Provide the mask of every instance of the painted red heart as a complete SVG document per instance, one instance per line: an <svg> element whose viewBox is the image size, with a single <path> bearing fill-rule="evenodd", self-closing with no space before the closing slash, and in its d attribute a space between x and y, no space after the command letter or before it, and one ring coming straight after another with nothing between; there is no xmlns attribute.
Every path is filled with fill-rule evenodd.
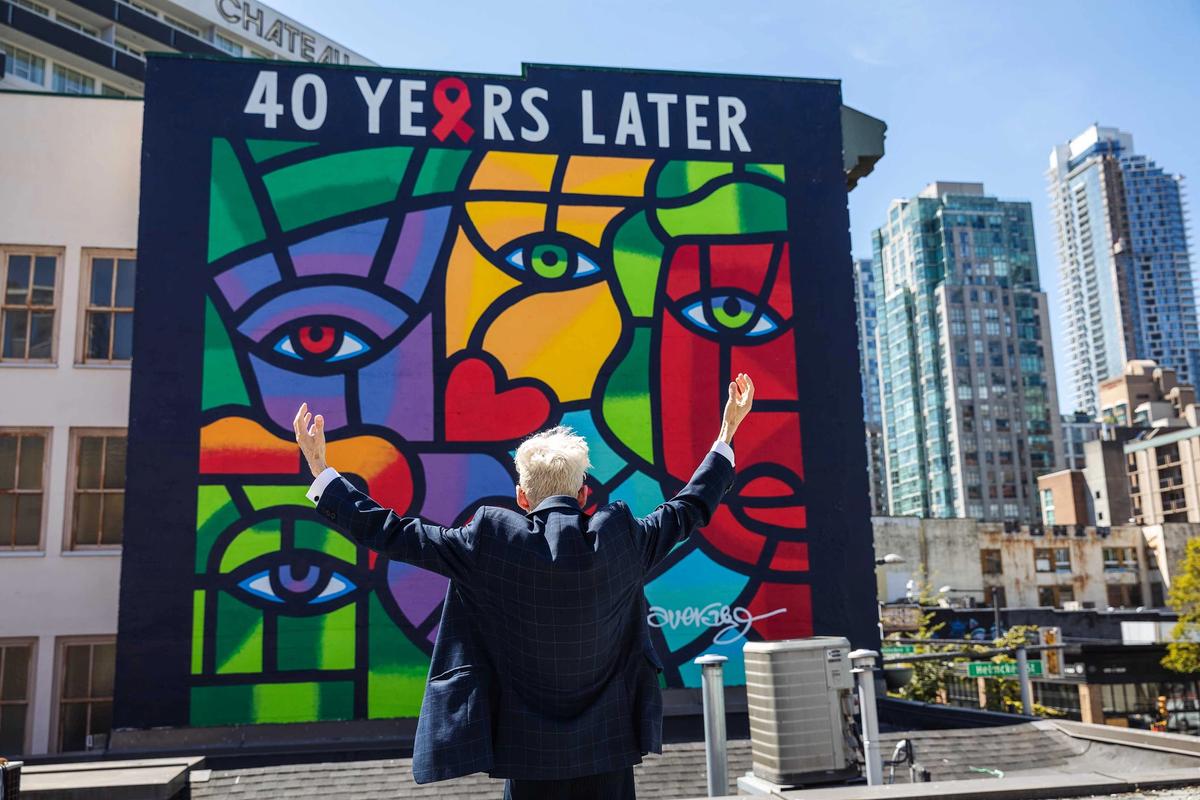
<svg viewBox="0 0 1200 800"><path fill-rule="evenodd" d="M445 436L448 441L506 441L519 439L535 432L548 421L550 411L550 399L542 389L527 385L498 390L498 377L492 366L482 359L467 359L455 366L448 379L445 400Z"/></svg>

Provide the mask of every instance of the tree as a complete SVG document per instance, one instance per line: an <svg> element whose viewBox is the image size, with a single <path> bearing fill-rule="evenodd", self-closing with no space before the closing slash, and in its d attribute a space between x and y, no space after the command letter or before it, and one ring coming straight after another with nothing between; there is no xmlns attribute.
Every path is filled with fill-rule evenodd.
<svg viewBox="0 0 1200 800"><path fill-rule="evenodd" d="M912 679L897 693L904 699L930 703L939 702L939 693L944 687L950 667L947 662L938 660L926 660L900 666L912 668ZM935 613L924 609L936 606L939 596L926 578L922 567L913 581L916 591L915 600L922 610L920 625L911 638L926 640L935 638L937 633L944 627L944 623L934 623ZM940 652L948 648L924 644L914 645L914 654ZM903 641L903 637L889 636L890 641Z"/></svg>
<svg viewBox="0 0 1200 800"><path fill-rule="evenodd" d="M1168 646L1168 652L1161 662L1164 667L1173 671L1184 673L1200 672L1200 538L1192 538L1187 542L1185 556L1171 585L1168 597L1169 604L1178 614L1178 621L1173 631L1173 641Z"/></svg>

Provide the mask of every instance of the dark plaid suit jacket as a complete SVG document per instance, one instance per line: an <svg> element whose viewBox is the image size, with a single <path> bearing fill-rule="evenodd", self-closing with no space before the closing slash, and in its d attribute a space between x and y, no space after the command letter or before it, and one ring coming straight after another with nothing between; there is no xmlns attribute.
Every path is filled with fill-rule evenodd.
<svg viewBox="0 0 1200 800"><path fill-rule="evenodd" d="M642 754L661 751L662 702L657 675L662 665L649 639L643 585L650 571L677 543L708 522L734 480L734 468L724 456L710 452L682 491L645 518L636 518L623 502L609 504L588 518L571 496L550 497L527 515L484 506L465 527L449 529L393 513L339 477L322 490L317 510L362 544L382 554L451 578L415 736L413 771L418 784L484 771L495 777L547 780L586 776L639 764Z"/></svg>

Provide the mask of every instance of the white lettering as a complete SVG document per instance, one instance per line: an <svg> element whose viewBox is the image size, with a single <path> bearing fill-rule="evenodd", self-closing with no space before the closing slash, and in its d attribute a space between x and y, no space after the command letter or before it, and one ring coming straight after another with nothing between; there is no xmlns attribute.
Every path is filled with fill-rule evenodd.
<svg viewBox="0 0 1200 800"><path fill-rule="evenodd" d="M277 119L284 111L283 105L278 102L278 73L274 71L259 71L244 109L245 114L262 114L264 127L274 130L277 126Z"/></svg>
<svg viewBox="0 0 1200 800"><path fill-rule="evenodd" d="M697 627L720 628L713 637L713 644L730 644L744 638L751 628L754 622L772 617L787 612L786 608L775 609L756 616L744 607L732 607L715 602L702 607L690 607L679 609L666 609L656 606L651 607L646 621L650 627L675 629L681 627Z"/></svg>
<svg viewBox="0 0 1200 800"><path fill-rule="evenodd" d="M686 115L687 147L694 150L711 150L711 140L700 138L700 129L708 126L708 121L706 117L701 116L700 107L709 105L709 98L705 96L693 95L685 96Z"/></svg>
<svg viewBox="0 0 1200 800"><path fill-rule="evenodd" d="M316 74L307 73L300 76L293 84L291 98L293 120L297 126L305 130L318 130L323 124L327 111L327 96L326 87L322 79ZM313 91L314 107L312 115L306 115L304 106L306 90L311 87Z"/></svg>
<svg viewBox="0 0 1200 800"><path fill-rule="evenodd" d="M605 144L605 138L603 134L594 133L593 100L591 90L581 90L581 97L582 123L582 141L586 144L596 144L601 145Z"/></svg>
<svg viewBox="0 0 1200 800"><path fill-rule="evenodd" d="M646 142L637 97L634 92L624 92L618 125L614 139L614 144L624 145L627 139L632 136L636 145L645 146Z"/></svg>
<svg viewBox="0 0 1200 800"><path fill-rule="evenodd" d="M360 76L356 76L355 81L368 107L368 133L377 135L380 131L380 109L392 83L392 78L381 78L374 89L372 89L367 78Z"/></svg>
<svg viewBox="0 0 1200 800"><path fill-rule="evenodd" d="M736 142L740 152L750 152L751 148L740 126L747 116L747 112L743 101L738 98L720 96L718 101L719 146L722 151L728 151L730 147L730 137Z"/></svg>
<svg viewBox="0 0 1200 800"><path fill-rule="evenodd" d="M537 127L531 129L521 126L520 131L523 141L540 142L547 137L549 130L549 124L544 112L535 105L534 100L539 99L543 101L548 100L548 90L538 87L531 87L522 92L521 103L522 107Z"/></svg>
<svg viewBox="0 0 1200 800"><path fill-rule="evenodd" d="M657 112L658 144L662 149L670 146L669 107L677 102L679 97L675 94L649 93L646 96L647 101L655 105Z"/></svg>
<svg viewBox="0 0 1200 800"><path fill-rule="evenodd" d="M413 97L413 92L424 92L426 88L425 80L414 80L402 79L399 84L400 106L400 135L424 136L426 132L425 126L414 123L414 115L422 113L424 104Z"/></svg>
<svg viewBox="0 0 1200 800"><path fill-rule="evenodd" d="M484 138L488 140L494 139L497 132L504 141L512 141L514 137L508 124L504 118L504 114L512 107L512 96L510 90L503 86L484 84Z"/></svg>

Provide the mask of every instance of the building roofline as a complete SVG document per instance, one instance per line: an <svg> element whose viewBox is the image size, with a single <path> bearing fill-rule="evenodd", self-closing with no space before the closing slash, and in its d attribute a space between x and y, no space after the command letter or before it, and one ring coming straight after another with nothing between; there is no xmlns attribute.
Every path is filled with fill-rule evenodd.
<svg viewBox="0 0 1200 800"><path fill-rule="evenodd" d="M730 79L841 86L841 79L817 78L690 70L654 69L626 67L568 64L555 64L540 62L522 62L520 71L512 73L380 66L376 65L330 64L246 57L231 57L213 54L172 52L168 51L146 51L146 59L180 59L279 65L316 66L332 69L422 75L435 74L487 78L511 77L516 78L527 78L531 72L549 69L565 69L609 73L629 73L684 77L721 77Z"/></svg>

